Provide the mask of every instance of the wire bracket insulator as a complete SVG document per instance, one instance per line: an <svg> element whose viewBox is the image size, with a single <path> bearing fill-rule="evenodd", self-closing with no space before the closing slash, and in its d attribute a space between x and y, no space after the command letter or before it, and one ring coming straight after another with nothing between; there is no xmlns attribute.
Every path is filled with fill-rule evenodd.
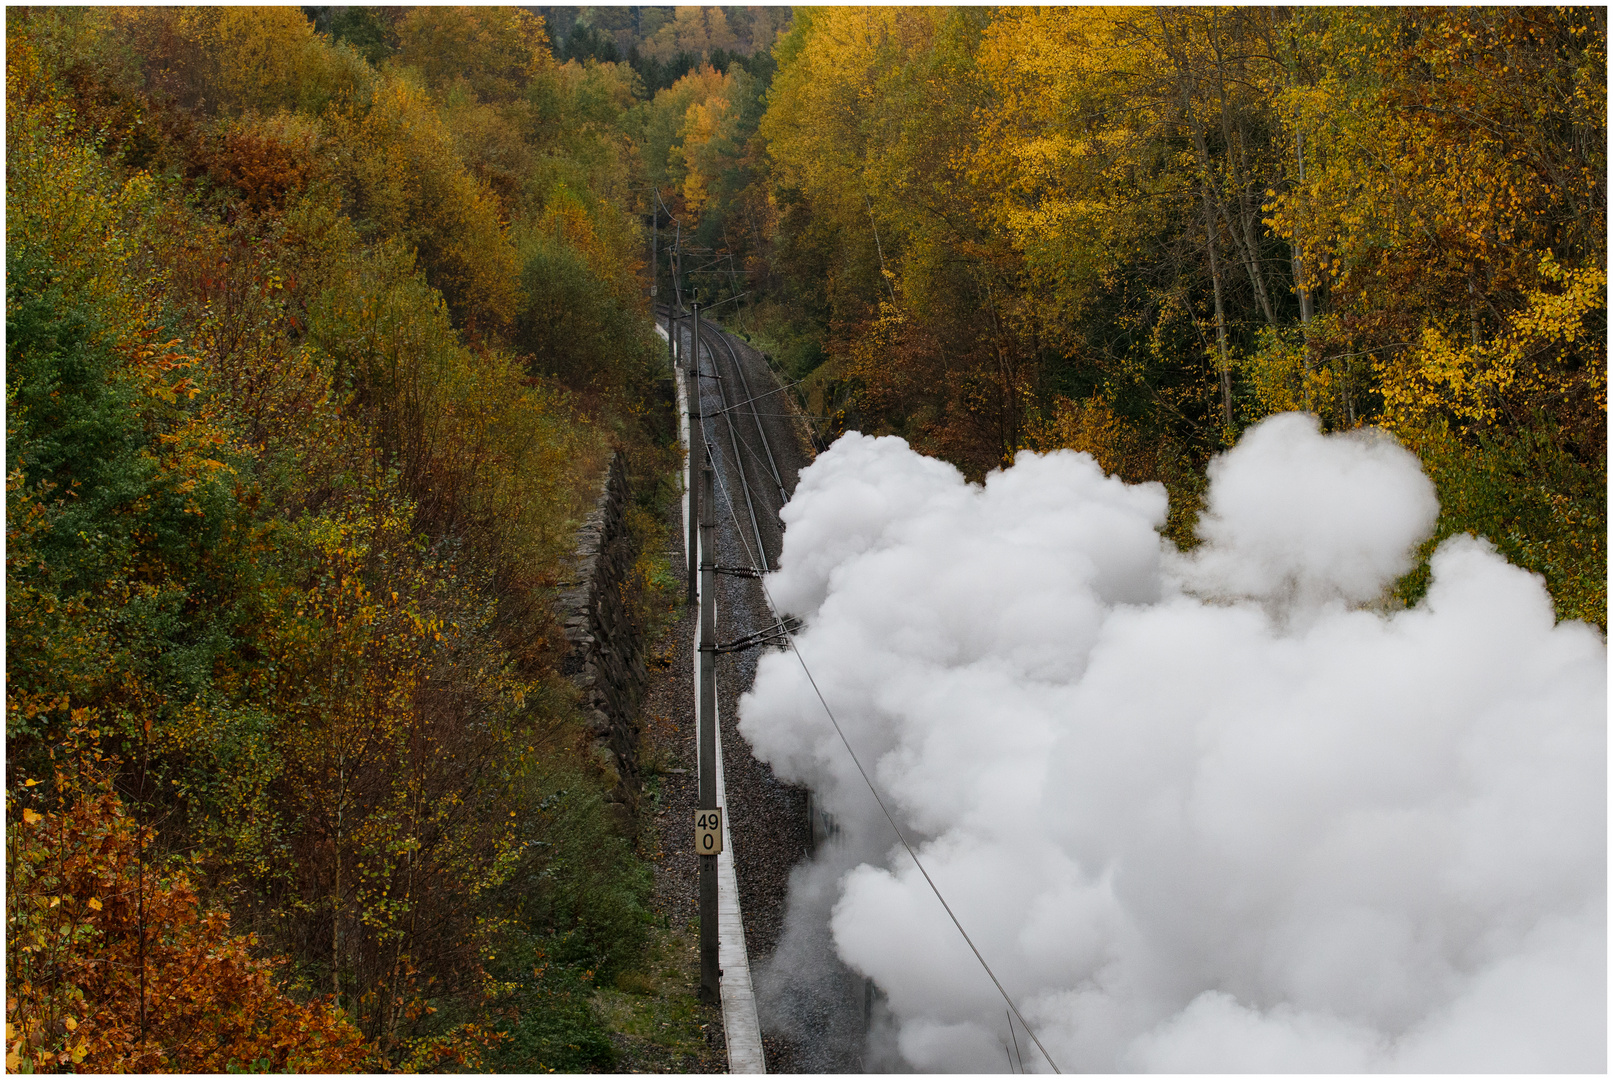
<svg viewBox="0 0 1613 1080"><path fill-rule="evenodd" d="M728 643L708 647L716 654L735 653L762 646L770 646L782 649L788 647L790 636L800 628L802 621L793 617L787 617L764 629L745 636Z"/></svg>

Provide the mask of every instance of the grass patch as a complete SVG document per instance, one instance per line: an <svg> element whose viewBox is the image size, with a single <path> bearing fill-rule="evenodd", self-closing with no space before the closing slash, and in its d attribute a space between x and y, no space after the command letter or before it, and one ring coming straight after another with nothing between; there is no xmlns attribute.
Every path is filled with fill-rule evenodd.
<svg viewBox="0 0 1613 1080"><path fill-rule="evenodd" d="M602 1025L610 1031L619 1055L618 1070L678 1072L705 1071L725 1064L713 1036L713 1026L721 1023L718 1009L701 1005L695 995L699 974L698 938L693 931L661 927L653 931L641 964L618 973L612 985L597 988L592 999Z"/></svg>
<svg viewBox="0 0 1613 1080"><path fill-rule="evenodd" d="M505 991L491 1012L497 1018L496 1028L504 1035L486 1059L491 1071L504 1073L579 1072L616 1072L620 1055L593 1003L595 970L576 964L556 963L543 941L530 940L516 947L502 966Z"/></svg>

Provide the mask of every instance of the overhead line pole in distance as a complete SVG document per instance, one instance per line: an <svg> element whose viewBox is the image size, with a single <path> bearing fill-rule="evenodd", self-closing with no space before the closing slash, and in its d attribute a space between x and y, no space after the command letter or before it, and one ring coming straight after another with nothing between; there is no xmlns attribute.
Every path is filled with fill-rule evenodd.
<svg viewBox="0 0 1613 1080"><path fill-rule="evenodd" d="M656 221L658 226L659 212L666 211L670 223L678 226L673 247L669 253L669 272L673 285L673 295L669 295L667 306L668 310L667 331L669 363L676 378L678 363L678 352L676 340L677 316L678 312L675 302L677 290L677 271L676 266L677 238L681 238L681 224L669 212L656 187L655 194L657 216ZM656 284L652 289L652 296L658 293L659 267L658 256L654 266Z"/></svg>
<svg viewBox="0 0 1613 1080"><path fill-rule="evenodd" d="M659 304L659 247L658 243L659 219L663 207L657 188L652 209L652 278L651 293L653 318L655 305ZM676 356L673 344L673 331L675 326L672 305L668 303L667 337L669 367L676 378Z"/></svg>
<svg viewBox="0 0 1613 1080"><path fill-rule="evenodd" d="M693 605L697 596L697 568L699 564L699 546L698 523L702 518L701 493L695 482L695 471L705 460L705 449L699 375L699 342L700 324L699 303L691 301L693 334L690 351L685 363L685 371L688 382L689 422L689 466L691 503L688 521L688 549L687 558L688 578L687 601Z"/></svg>
<svg viewBox="0 0 1613 1080"><path fill-rule="evenodd" d="M669 274L674 293L669 298L669 338L672 343L675 368L680 361L683 352L679 335L674 331L682 312L681 275L681 221L670 215L668 210L669 218L675 227L674 242L669 259ZM690 483L692 489L694 482L691 472Z"/></svg>

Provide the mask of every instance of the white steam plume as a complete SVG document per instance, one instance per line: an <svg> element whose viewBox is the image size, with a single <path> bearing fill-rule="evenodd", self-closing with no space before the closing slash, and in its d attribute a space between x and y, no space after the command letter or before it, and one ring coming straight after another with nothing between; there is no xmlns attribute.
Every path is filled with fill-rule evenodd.
<svg viewBox="0 0 1613 1080"><path fill-rule="evenodd" d="M1321 436L1312 418L1291 414L1266 420L1214 464L1199 548L1183 556L1159 536L1167 499L1160 485L1127 486L1078 453L1026 454L979 486L894 439L848 434L801 475L771 592L782 608L806 620L796 644L848 737L958 916L1064 1071L1604 1071L1606 1067L1606 643L1584 623L1557 624L1543 584L1471 537L1447 540L1434 555L1427 598L1406 611L1376 603L1430 531L1438 506L1415 458L1386 436ZM1010 1036L1002 1002L879 813L793 654L768 653L741 708L741 731L780 777L811 786L843 831L797 879L824 899L791 904L797 918L826 921L841 959L883 991L900 1065L930 1071L1005 1071ZM1020 1030L1025 1065L1047 1070Z"/></svg>

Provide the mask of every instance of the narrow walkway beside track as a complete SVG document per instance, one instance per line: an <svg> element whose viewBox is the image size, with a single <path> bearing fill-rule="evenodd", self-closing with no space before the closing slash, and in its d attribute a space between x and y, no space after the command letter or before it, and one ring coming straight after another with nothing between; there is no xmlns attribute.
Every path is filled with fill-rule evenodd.
<svg viewBox="0 0 1613 1080"><path fill-rule="evenodd" d="M717 564L766 570L775 569L782 543L782 525L777 516L812 453L804 427L793 415L780 383L760 354L703 319L700 352L703 431L716 479ZM737 700L752 683L759 649L718 655L716 671L726 850L732 860L735 897L751 968L764 967L782 936L790 870L809 856L810 844L805 791L780 783L763 763L756 761L737 729ZM717 639L725 643L766 629L774 623L757 580L720 574L717 583ZM823 1060L821 1048L801 1046L763 1029L760 1041L768 1072L809 1072ZM686 317L675 324L685 358L690 354L691 322ZM731 967L725 955L723 985L726 1029ZM681 371L677 379L684 424L689 413ZM728 1031L732 1071L742 1071L734 1050L735 1032ZM719 923L719 940L732 940ZM693 739L693 716L686 727Z"/></svg>
<svg viewBox="0 0 1613 1080"><path fill-rule="evenodd" d="M718 858L718 927L721 1003L725 1041L730 1073L766 1073L765 1063L733 860L733 845L729 815L723 815L723 849ZM689 419L691 412L684 379L676 379L681 441L685 449L683 520L685 536L693 509L691 503L694 464L686 454L690 443ZM719 739L715 763L718 806L727 806L722 746ZM698 643L694 643L691 656L696 702L700 701L701 685Z"/></svg>

